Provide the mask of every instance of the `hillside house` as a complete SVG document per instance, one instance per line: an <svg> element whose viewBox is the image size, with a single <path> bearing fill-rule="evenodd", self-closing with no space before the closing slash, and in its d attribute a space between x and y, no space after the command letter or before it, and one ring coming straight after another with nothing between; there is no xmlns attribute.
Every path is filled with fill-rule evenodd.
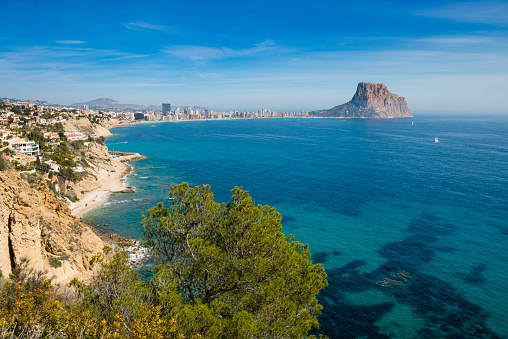
<svg viewBox="0 0 508 339"><path fill-rule="evenodd" d="M11 135L10 130L2 129L0 129L0 138L1 140L5 140L9 139L10 133Z"/></svg>
<svg viewBox="0 0 508 339"><path fill-rule="evenodd" d="M61 168L59 164L52 160L44 161L44 163L48 164L50 166L50 170L54 172L60 172L60 168Z"/></svg>
<svg viewBox="0 0 508 339"><path fill-rule="evenodd" d="M32 141L20 140L10 145L10 148L22 154L32 156L39 155L39 145L34 142L36 141Z"/></svg>

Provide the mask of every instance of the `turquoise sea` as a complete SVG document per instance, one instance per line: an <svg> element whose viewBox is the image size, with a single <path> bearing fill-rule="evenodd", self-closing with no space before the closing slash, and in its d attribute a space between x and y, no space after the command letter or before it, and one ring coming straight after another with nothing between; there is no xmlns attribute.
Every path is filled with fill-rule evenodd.
<svg viewBox="0 0 508 339"><path fill-rule="evenodd" d="M85 214L84 219L93 224L108 224L107 231L128 237L141 238L140 211L149 209L161 201L169 205L168 194L171 185L185 181L193 185L210 184L218 202L230 200L230 189L237 185L249 191L257 203L272 205L283 215L283 231L310 245L314 261L323 263L329 277L329 286L318 296L324 308L320 318L321 332L333 338L508 338L508 117L443 117L428 116L411 119L372 120L324 119L279 119L161 123L116 127L107 142L109 150L139 152L148 158L131 164L133 169L126 182L137 190L135 194L111 194L107 203Z"/></svg>

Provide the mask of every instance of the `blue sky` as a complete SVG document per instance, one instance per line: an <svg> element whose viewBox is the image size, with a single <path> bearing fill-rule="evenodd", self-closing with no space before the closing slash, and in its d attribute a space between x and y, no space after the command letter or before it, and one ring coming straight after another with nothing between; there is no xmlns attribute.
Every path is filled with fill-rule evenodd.
<svg viewBox="0 0 508 339"><path fill-rule="evenodd" d="M328 108L350 100L359 81L382 82L393 92L405 97L413 113L508 114L508 1L447 2L443 1L366 1L356 2L328 1L194 1L29 1L3 1L0 25L0 96L44 100L65 104L106 97L129 103L152 104L170 102L174 105L202 106L217 109L253 110L263 108L278 110L310 110Z"/></svg>

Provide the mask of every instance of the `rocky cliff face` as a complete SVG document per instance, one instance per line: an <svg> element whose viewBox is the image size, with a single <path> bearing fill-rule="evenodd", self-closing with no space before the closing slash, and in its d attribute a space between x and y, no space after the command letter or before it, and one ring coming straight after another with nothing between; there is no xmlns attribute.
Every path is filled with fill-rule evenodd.
<svg viewBox="0 0 508 339"><path fill-rule="evenodd" d="M73 152L73 156L78 159L81 158L87 160L88 167L84 168L88 174L79 181L75 182L66 182L65 185L59 185L59 194L68 194L81 200L84 192L91 191L96 188L100 179L106 176L108 172L114 172L118 170L114 161L109 154L107 146L96 142L85 142L83 147Z"/></svg>
<svg viewBox="0 0 508 339"><path fill-rule="evenodd" d="M384 84L380 84L361 82L357 85L357 90L351 101L342 105L336 106L330 109L315 111L308 114L315 116L332 117L365 118L390 118L413 117L408 108L405 98L389 92L387 88Z"/></svg>
<svg viewBox="0 0 508 339"><path fill-rule="evenodd" d="M7 276L20 264L23 259L27 259L29 268L47 272L47 277L54 277L55 284L68 282L73 278L87 279L91 276L92 272L89 262L93 255L101 251L104 245L101 239L88 227L72 216L68 208L56 199L43 179L34 189L14 171L1 171L0 176L0 270L3 276Z"/></svg>
<svg viewBox="0 0 508 339"><path fill-rule="evenodd" d="M71 119L64 122L64 129L69 129L74 128L79 130L91 136L96 136L100 137L102 136L107 137L112 135L109 130L113 127L118 124L118 120L114 119L111 119L100 124L92 124L88 118L83 117L79 119Z"/></svg>

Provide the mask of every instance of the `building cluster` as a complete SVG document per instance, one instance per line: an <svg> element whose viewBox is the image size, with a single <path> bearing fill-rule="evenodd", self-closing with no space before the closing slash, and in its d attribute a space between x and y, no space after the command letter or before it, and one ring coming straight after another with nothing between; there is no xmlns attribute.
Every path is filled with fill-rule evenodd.
<svg viewBox="0 0 508 339"><path fill-rule="evenodd" d="M255 112L239 111L215 111L199 107L174 107L169 103L162 103L161 111L146 111L124 112L118 111L104 113L117 118L133 121L173 121L196 120L210 120L233 119L245 119L270 118L303 117L309 116L306 111L296 112L288 111L284 112L274 111L264 108Z"/></svg>
<svg viewBox="0 0 508 339"><path fill-rule="evenodd" d="M62 141L61 133L55 132L55 126L62 123L68 119L89 115L92 111L82 110L78 110L74 108L56 107L39 105L29 102L16 102L8 104L4 102L0 102L0 150L4 159L17 165L21 165L25 168L32 168L39 157L39 162L44 154L39 141L32 140L28 137L35 130L39 131L44 144L54 150ZM85 140L89 137L84 133L76 129L70 129L63 131L63 136L69 141L78 140ZM52 172L60 172L61 166L53 160L41 161L49 166L46 167ZM79 166L73 169L78 172L83 171Z"/></svg>

